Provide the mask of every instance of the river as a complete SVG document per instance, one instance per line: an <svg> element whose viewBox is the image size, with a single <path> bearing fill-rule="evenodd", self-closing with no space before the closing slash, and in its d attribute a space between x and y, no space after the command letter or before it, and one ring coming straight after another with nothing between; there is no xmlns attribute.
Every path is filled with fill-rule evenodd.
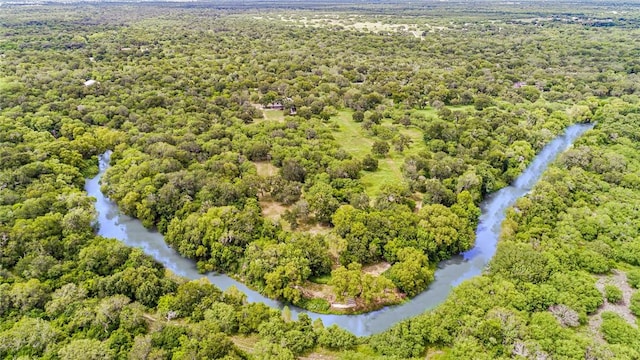
<svg viewBox="0 0 640 360"><path fill-rule="evenodd" d="M505 212L516 200L529 192L552 161L561 153L570 147L577 138L594 125L590 124L576 124L567 128L564 133L547 144L514 183L488 196L480 205L481 213L477 230L475 246L467 252L440 263L435 273L435 279L425 291L406 303L359 315L326 315L313 313L306 310L290 306L293 317L304 311L313 319L321 318L325 326L336 324L361 337L381 332L402 320L419 315L443 302L454 287L463 281L481 273L495 252L501 224L505 217ZM99 235L117 239L129 246L138 247L176 274L191 279L206 277L214 284L223 290L233 285L246 294L249 302L262 302L274 308L284 308L283 303L266 297L224 274L199 274L194 261L184 258L174 250L167 246L161 234L144 228L140 221L120 213L117 205L101 194L99 182L108 166L109 152L100 157L100 171L95 177L87 180L85 188L89 195L96 198L95 206L98 213Z"/></svg>

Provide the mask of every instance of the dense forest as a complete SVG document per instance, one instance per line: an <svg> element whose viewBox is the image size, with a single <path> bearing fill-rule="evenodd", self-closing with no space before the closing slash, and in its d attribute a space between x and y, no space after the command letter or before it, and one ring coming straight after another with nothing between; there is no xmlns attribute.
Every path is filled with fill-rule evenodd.
<svg viewBox="0 0 640 360"><path fill-rule="evenodd" d="M319 9L266 6L184 6L179 4L4 7L0 17L0 295L0 357L81 359L292 358L408 358L639 359L640 345L637 318L640 314L640 217L639 77L640 51L634 44L640 12L631 5L589 4L580 12L567 6L531 3L523 11L501 4L356 5L318 5ZM98 156L111 149L111 164L102 180L102 190L124 212L163 234L168 245L196 262L200 271L227 273L267 296L321 313L364 312L411 299L429 286L438 263L473 247L482 199L513 181L544 146L571 124L583 122L597 124L551 166L536 187L508 211L497 252L485 273L461 284L441 306L368 338L358 338L340 328L251 302L234 287L223 292L205 280L188 281L176 276L141 251L96 235L97 225L93 200L84 193L84 180L97 172Z"/></svg>

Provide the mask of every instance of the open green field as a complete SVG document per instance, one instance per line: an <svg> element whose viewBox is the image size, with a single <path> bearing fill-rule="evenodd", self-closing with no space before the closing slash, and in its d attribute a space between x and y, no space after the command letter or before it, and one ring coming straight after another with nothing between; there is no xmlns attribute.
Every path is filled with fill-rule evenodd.
<svg viewBox="0 0 640 360"><path fill-rule="evenodd" d="M423 109L418 109L414 110L415 113L420 114L428 118L431 117L437 117L438 110L436 108L430 107L429 108ZM474 105L449 105L445 107L452 111L470 111L474 109Z"/></svg>
<svg viewBox="0 0 640 360"><path fill-rule="evenodd" d="M284 114L282 110L266 109L264 109L263 112L265 119L265 120L283 122L284 120Z"/></svg>
<svg viewBox="0 0 640 360"><path fill-rule="evenodd" d="M401 127L400 133L410 138L412 142L402 153L398 152L392 147L388 155L384 158L378 158L379 162L379 166L377 170L372 172L364 171L361 181L366 188L367 193L370 197L374 197L380 193L380 189L386 184L402 182L403 178L401 169L405 158L409 155L418 153L426 149L422 133L418 128L411 126L409 127ZM353 111L349 110L343 110L331 119L338 125L338 130L334 131L333 135L336 141L343 149L356 158L361 159L371 152L372 144L378 139L370 134L362 128L361 123L353 122L352 117ZM386 119L382 121L382 125L387 126L392 126L390 120Z"/></svg>

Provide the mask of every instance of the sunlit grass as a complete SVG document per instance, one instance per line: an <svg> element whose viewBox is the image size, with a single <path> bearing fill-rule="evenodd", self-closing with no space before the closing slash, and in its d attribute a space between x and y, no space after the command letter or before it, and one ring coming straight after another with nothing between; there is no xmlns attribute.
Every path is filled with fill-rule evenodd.
<svg viewBox="0 0 640 360"><path fill-rule="evenodd" d="M371 152L371 148L374 141L373 139L367 137L365 131L361 128L361 123L357 123L352 120L352 111L345 110L339 112L338 115L332 118L339 127L339 131L334 131L333 135L337 143L346 151L351 155L357 158L361 158Z"/></svg>
<svg viewBox="0 0 640 360"><path fill-rule="evenodd" d="M263 112L265 119L265 120L283 122L285 117L283 111L283 110L264 109Z"/></svg>
<svg viewBox="0 0 640 360"><path fill-rule="evenodd" d="M387 157L383 158L378 158L379 162L378 170L372 172L364 171L360 180L365 187L367 194L372 198L378 195L385 184L392 184L402 182L403 178L401 168L406 157L411 154L416 154L426 149L423 139L422 131L415 127L401 127L399 132L411 138L412 142L401 154L392 147ZM362 129L361 123L357 123L352 120L352 111L347 110L343 110L331 119L339 126L337 130L333 132L333 136L338 144L351 155L358 159L362 159L366 155L371 153L371 149L373 144L376 139ZM391 127L391 122L387 120L382 123Z"/></svg>

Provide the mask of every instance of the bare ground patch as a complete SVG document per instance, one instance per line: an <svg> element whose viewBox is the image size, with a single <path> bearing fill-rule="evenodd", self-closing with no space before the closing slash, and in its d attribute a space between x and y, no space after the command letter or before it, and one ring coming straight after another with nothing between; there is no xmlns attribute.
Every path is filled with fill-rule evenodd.
<svg viewBox="0 0 640 360"><path fill-rule="evenodd" d="M333 286L324 284L319 284L307 281L302 289L303 294L305 298L314 299L323 299L327 301L330 305L332 309L341 310L348 309L352 309L357 306L354 300L345 303L341 303L337 302Z"/></svg>
<svg viewBox="0 0 640 360"><path fill-rule="evenodd" d="M272 176L277 175L278 171L278 168L269 162L265 161L254 161L253 163L256 167L258 175L262 177L268 177Z"/></svg>
<svg viewBox="0 0 640 360"><path fill-rule="evenodd" d="M335 297L334 293L333 286L329 285L313 283L314 282L307 281L302 289L303 295L307 298L315 298L327 300L329 303L333 303L335 301Z"/></svg>
<svg viewBox="0 0 640 360"><path fill-rule="evenodd" d="M317 352L315 352L304 356L300 357L297 359L304 360L331 360L339 358L334 355L330 354L325 354Z"/></svg>
<svg viewBox="0 0 640 360"><path fill-rule="evenodd" d="M249 353L253 353L254 351L255 344L259 341L259 337L256 335L247 336L239 335L229 337L235 346L244 351Z"/></svg>
<svg viewBox="0 0 640 360"><path fill-rule="evenodd" d="M309 233L315 235L322 234L320 235L325 235L329 233L331 229L331 227L317 223L311 224L307 224L303 223L301 224L300 224L297 230L300 231Z"/></svg>
<svg viewBox="0 0 640 360"><path fill-rule="evenodd" d="M391 267L391 264L387 262L381 262L376 264L368 265L363 267L362 270L364 273L369 274L376 276L379 276Z"/></svg>
<svg viewBox="0 0 640 360"><path fill-rule="evenodd" d="M273 220L279 220L281 216L289 207L282 204L274 201L270 201L266 199L261 199L259 203L262 210L262 214L264 218L267 218Z"/></svg>
<svg viewBox="0 0 640 360"><path fill-rule="evenodd" d="M602 322L601 314L606 311L614 312L620 316L633 326L637 328L636 318L631 312L629 308L630 299L634 291L627 282L626 273L618 270L613 270L613 274L609 276L599 276L595 287L604 295L604 287L609 284L617 287L623 292L623 299L618 303L610 303L605 298L604 303L594 314L590 316L588 326L590 331L597 340L604 342L600 329Z"/></svg>

